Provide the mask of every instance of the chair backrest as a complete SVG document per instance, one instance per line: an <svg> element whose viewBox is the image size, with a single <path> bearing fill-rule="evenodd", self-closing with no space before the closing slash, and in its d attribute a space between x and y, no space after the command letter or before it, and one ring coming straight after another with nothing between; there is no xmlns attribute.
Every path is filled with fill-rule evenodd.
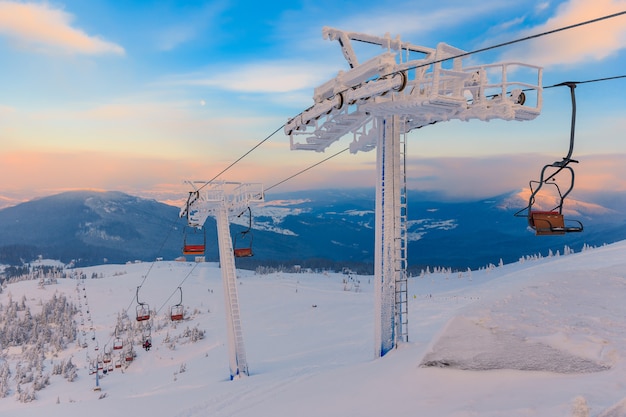
<svg viewBox="0 0 626 417"><path fill-rule="evenodd" d="M537 235L558 235L565 234L565 229L564 218L561 213L553 211L532 211L530 218L530 224L534 229Z"/></svg>

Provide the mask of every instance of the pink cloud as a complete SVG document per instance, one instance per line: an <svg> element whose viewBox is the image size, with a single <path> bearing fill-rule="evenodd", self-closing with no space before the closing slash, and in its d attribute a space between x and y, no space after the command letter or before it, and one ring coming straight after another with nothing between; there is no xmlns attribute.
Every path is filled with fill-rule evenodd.
<svg viewBox="0 0 626 417"><path fill-rule="evenodd" d="M489 197L508 192L528 188L530 180L539 180L542 167L561 159L553 156L534 154L522 154L520 155L504 155L481 158L447 158L411 159L407 168L409 188L427 191L438 191L452 197ZM574 194L592 191L626 191L626 155L615 154L613 155L580 155L577 159L581 162L571 165L575 172L575 181Z"/></svg>
<svg viewBox="0 0 626 417"><path fill-rule="evenodd" d="M141 157L112 153L95 152L55 153L21 151L0 153L0 202L0 207L42 196L78 189L114 190L177 205L186 197L188 190L183 180L210 180L227 166L227 162L217 163L202 156L196 160ZM531 154L518 155L504 155L481 158L409 158L407 171L409 189L441 192L452 198L488 198L499 194L526 189L530 180L537 180L543 166L555 161L550 156ZM375 187L375 163L347 155L327 162L291 179L272 189L271 193L326 188ZM573 196L589 191L626 191L626 154L579 156L580 163L573 165L576 173L576 182ZM266 190L312 164L294 157L286 159L253 159L241 161L220 178L228 181L261 182Z"/></svg>
<svg viewBox="0 0 626 417"><path fill-rule="evenodd" d="M506 60L513 59L542 66L563 65L579 63L589 60L603 60L626 46L626 14L617 17L556 33L510 47L504 58ZM544 32L594 19L624 11L626 7L626 2L622 0L570 0L560 5L557 10L556 15L541 25L525 31L521 36L527 36Z"/></svg>
<svg viewBox="0 0 626 417"><path fill-rule="evenodd" d="M0 33L14 40L18 45L41 51L59 50L69 53L75 53L91 55L104 54L111 54L124 55L124 49L118 45L87 34L80 30L75 28L70 25L73 19L72 15L57 9L53 9L45 4L26 3L10 1L0 1Z"/></svg>

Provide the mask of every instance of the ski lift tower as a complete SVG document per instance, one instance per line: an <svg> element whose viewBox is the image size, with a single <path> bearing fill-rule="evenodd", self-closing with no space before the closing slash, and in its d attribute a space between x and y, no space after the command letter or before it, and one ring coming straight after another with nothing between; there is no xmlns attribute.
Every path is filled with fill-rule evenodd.
<svg viewBox="0 0 626 417"><path fill-rule="evenodd" d="M254 183L187 181L193 190L189 194L187 202L181 209L180 216L187 218L188 226L202 228L208 216L213 215L216 219L218 238L219 258L224 290L226 319L229 342L229 356L230 376L231 380L249 375L244 346L238 298L234 252L229 226L229 214L234 213L238 214L252 204L264 202L264 194L262 184Z"/></svg>
<svg viewBox="0 0 626 417"><path fill-rule="evenodd" d="M377 150L377 173L375 219L375 357L383 356L400 342L408 341L407 292L407 243L406 136L411 130L454 119L466 121L472 119L487 121L494 119L526 121L535 119L540 113L542 102L542 68L517 62L499 63L464 67L461 59L469 54L443 43L431 48L414 45L389 36L379 37L324 27L323 38L338 41L350 68L315 89L313 96L314 104L287 122L283 131L290 137L291 149L322 152L333 143L349 133L353 136L349 152ZM362 63L358 61L351 41L357 41L382 47L384 52Z"/></svg>

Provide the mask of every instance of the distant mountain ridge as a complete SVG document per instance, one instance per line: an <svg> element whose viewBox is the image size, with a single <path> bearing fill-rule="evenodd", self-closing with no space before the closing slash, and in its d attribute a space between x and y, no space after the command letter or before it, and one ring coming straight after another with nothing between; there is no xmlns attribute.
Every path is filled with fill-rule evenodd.
<svg viewBox="0 0 626 417"><path fill-rule="evenodd" d="M122 263L136 260L151 261L158 257L173 259L181 255L184 221L178 218L179 208L118 192L74 191L37 199L0 210L0 263L17 264L30 261L40 255L67 263L73 260L78 265L92 265L106 263ZM537 237L528 231L525 220L512 215L526 204L525 196L517 192L474 201L451 202L436 198L433 194L408 191L409 269L417 274L421 268L439 266L462 270L479 268L502 260L506 263L513 262L526 255L562 251L566 245L578 251L585 244L596 246L626 239L626 199L622 194L594 195L594 204L572 201L569 205L571 216L585 222L585 232L551 237ZM317 190L266 195L266 203L253 208L253 258L237 259L238 266L251 269L257 266L298 265L320 268L339 268L345 266L365 272L374 271L374 189L352 189L348 190ZM215 222L210 216L206 224L207 248L206 258L210 261L218 261ZM247 227L247 219L234 216L230 231L234 238Z"/></svg>

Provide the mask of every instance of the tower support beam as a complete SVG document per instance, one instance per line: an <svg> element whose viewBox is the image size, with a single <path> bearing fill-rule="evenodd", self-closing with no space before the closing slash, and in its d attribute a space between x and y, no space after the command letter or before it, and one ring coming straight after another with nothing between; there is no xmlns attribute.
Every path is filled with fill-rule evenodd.
<svg viewBox="0 0 626 417"><path fill-rule="evenodd" d="M384 355L396 345L400 336L406 332L401 326L406 324L406 318L398 316L407 313L398 305L396 295L401 288L397 288L405 277L405 264L397 262L401 255L400 251L407 245L402 240L407 238L402 232L401 194L404 183L402 165L403 164L400 139L400 117L395 115L386 117L378 117L375 122L378 127L377 156L377 175L375 213L375 268L374 272L375 292L375 312L374 316L375 336L375 356L379 357Z"/></svg>

